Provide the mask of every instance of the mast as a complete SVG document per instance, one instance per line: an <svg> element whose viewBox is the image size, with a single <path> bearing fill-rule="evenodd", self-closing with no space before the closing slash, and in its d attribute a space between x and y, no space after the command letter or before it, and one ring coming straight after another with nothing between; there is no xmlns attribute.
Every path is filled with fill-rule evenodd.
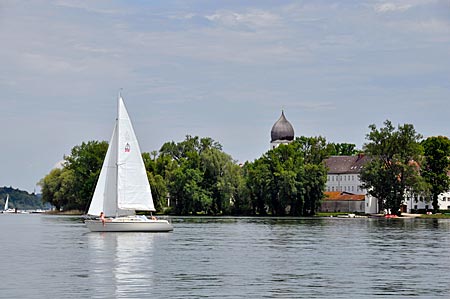
<svg viewBox="0 0 450 299"><path fill-rule="evenodd" d="M115 205L116 213L116 217L118 217L118 208L119 188L119 181L118 183L119 177L119 153L118 155L119 147L119 139L121 138L116 138L116 151L117 149L116 158L116 192L116 196L115 200L116 204ZM117 104L117 109L116 128L117 136L121 136L119 134L119 130L120 104L121 94L119 90L119 94Z"/></svg>

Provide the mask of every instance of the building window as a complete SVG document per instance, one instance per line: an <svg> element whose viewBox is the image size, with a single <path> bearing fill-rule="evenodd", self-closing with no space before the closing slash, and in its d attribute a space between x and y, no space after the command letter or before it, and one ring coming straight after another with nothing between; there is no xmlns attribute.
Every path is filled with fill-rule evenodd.
<svg viewBox="0 0 450 299"><path fill-rule="evenodd" d="M334 191L334 186L331 187L332 191Z"/></svg>
<svg viewBox="0 0 450 299"><path fill-rule="evenodd" d="M354 191L354 186L352 186L352 191Z"/></svg>
<svg viewBox="0 0 450 299"><path fill-rule="evenodd" d="M332 180L333 182L334 180L334 176L331 176Z"/></svg>
<svg viewBox="0 0 450 299"><path fill-rule="evenodd" d="M417 210L418 206L416 205L414 205L414 209Z"/></svg>

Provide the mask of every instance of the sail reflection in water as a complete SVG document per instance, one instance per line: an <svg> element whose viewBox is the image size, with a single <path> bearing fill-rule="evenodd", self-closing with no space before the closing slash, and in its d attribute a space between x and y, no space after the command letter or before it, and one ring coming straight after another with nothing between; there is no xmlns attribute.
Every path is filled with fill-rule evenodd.
<svg viewBox="0 0 450 299"><path fill-rule="evenodd" d="M88 244L90 255L90 263L93 268L89 279L94 291L93 296L100 298L142 298L143 295L150 292L154 283L153 246L156 236L152 234L142 233L105 233L101 234L87 234ZM145 263L141 258L145 256Z"/></svg>

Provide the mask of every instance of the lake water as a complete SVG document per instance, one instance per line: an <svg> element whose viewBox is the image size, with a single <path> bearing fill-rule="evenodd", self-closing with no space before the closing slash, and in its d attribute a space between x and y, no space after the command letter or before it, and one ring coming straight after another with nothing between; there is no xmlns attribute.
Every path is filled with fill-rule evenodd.
<svg viewBox="0 0 450 299"><path fill-rule="evenodd" d="M450 220L392 219L340 219L332 218L310 219L232 218L173 218L175 229L172 233L90 233L78 217L35 215L0 215L0 298L370 298L374 297L419 298L450 297Z"/></svg>

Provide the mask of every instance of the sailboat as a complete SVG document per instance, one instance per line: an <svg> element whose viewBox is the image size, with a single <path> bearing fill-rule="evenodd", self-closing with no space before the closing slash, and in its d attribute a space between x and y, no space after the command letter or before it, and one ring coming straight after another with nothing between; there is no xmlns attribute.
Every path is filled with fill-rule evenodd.
<svg viewBox="0 0 450 299"><path fill-rule="evenodd" d="M2 213L15 213L15 209L10 209L9 206L9 193L8 195L7 193L5 202L4 207Z"/></svg>
<svg viewBox="0 0 450 299"><path fill-rule="evenodd" d="M97 184L88 211L88 215L101 217L97 219L84 220L86 225L92 232L166 232L174 230L172 224L163 219L149 218L142 215L136 215L136 210L154 212L155 210L148 178L136 136L133 129L131 121L120 93L118 99L117 119Z"/></svg>

